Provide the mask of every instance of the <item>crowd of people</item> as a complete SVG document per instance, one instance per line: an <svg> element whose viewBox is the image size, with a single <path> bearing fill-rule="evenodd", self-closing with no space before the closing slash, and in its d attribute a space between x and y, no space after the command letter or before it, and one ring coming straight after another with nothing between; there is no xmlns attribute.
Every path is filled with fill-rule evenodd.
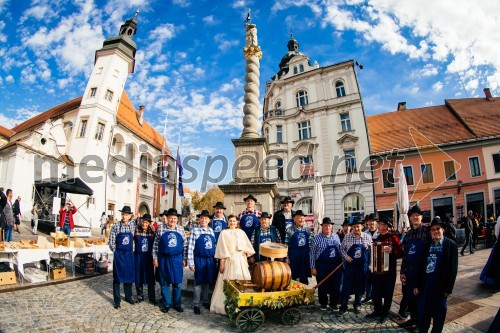
<svg viewBox="0 0 500 333"><path fill-rule="evenodd" d="M397 259L402 258L400 275L404 295L399 315L407 320L402 326L427 332L433 320L433 332L441 332L445 321L448 296L452 293L458 269L458 251L456 243L445 235L448 224L436 216L429 225L422 225L422 212L418 205L413 206L408 213L411 225L406 233L396 234L390 219L377 219L376 214L369 214L363 219L355 217L351 221L345 220L338 232L333 231L334 222L327 216L322 220L320 233L316 235L306 223L304 212L291 210L294 202L289 196L281 200L282 208L273 215L256 209L257 199L251 194L243 199L247 208L237 216L224 214L226 208L222 202L216 202L213 213L203 210L198 216L198 225L191 228L187 236L183 227L178 224L180 215L174 207L160 214L161 223L155 228L150 215L146 214L137 221L132 219L132 210L126 205L121 211L121 220L111 226L108 245L114 253L113 286L114 308L120 308L120 286L124 285L125 301L132 304L144 300L143 285L148 285L148 299L165 313L172 309L182 313L181 291L184 267L194 272L193 313L202 314L202 307L214 313L225 314L223 280L251 280L249 267L253 264L271 259L260 254L260 244L267 242L282 243L288 245L288 256L282 260L289 264L293 280L308 284L310 277L315 276L318 283L318 302L322 311L335 311L337 316L343 316L348 310L349 301L354 294L352 311L359 312L362 303L373 301L374 311L366 317L377 319L382 323L387 320L392 301L397 275ZM378 246L389 259L385 269L374 269L371 259L372 244ZM156 282L160 284L161 294L158 302L154 291ZM132 286L135 282L137 299L132 298ZM210 300L209 293L211 285L214 289Z"/></svg>

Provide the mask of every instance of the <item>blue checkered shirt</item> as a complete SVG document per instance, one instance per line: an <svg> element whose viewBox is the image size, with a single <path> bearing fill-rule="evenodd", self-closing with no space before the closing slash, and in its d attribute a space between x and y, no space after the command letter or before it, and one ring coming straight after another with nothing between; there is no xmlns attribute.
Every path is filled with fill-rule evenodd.
<svg viewBox="0 0 500 333"><path fill-rule="evenodd" d="M190 267L194 267L194 251L196 243L196 241L199 237L200 235L205 234L209 234L213 236L215 239L215 235L213 229L210 227L206 227L208 228L204 229L200 227L196 227L191 230L191 231L188 243L187 258L189 268Z"/></svg>
<svg viewBox="0 0 500 333"><path fill-rule="evenodd" d="M312 239L311 243L310 256L310 262L311 268L316 268L315 263L325 249L330 246L337 245L339 249L341 244L339 237L336 233L332 233L330 237L326 237L322 232Z"/></svg>
<svg viewBox="0 0 500 333"><path fill-rule="evenodd" d="M128 224L126 225L122 223L122 221L113 224L110 231L109 240L109 248L114 252L116 248L116 238L119 233L124 232L129 232L133 235L134 235L136 226L136 221L134 220L129 220Z"/></svg>
<svg viewBox="0 0 500 333"><path fill-rule="evenodd" d="M342 256L346 259L348 258L347 251L350 249L352 245L357 244L363 244L365 248L369 251L371 250L372 239L371 236L363 232L361 232L361 236L359 237L355 237L353 232L351 232L346 235L345 236L342 242L341 247Z"/></svg>

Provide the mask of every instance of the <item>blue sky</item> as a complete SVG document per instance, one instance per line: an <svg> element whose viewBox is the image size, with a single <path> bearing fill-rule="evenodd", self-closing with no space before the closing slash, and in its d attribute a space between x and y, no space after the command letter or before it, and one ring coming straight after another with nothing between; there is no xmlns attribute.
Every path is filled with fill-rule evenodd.
<svg viewBox="0 0 500 333"><path fill-rule="evenodd" d="M261 101L265 88L265 82L277 72L280 59L285 54L291 28L301 50L322 67L351 59L363 64L364 69L358 73L366 115L394 111L399 101L406 101L408 109L444 103L445 98L481 97L483 87L490 87L497 97L500 91L500 33L498 27L500 20L500 3L493 1L441 0L334 0L255 0L204 1L184 0L117 0L113 1L41 0L0 0L0 124L8 128L52 107L82 94L92 69L95 50L100 48L104 39L117 34L120 25L139 8L135 73L129 76L125 89L136 107L146 105L145 118L162 133L167 118L167 141L174 152L181 131L181 155L199 155L200 162L191 163L200 173L194 183L186 185L199 190L207 156L226 155L231 163L234 158L234 148L230 140L241 134L242 104L245 62L242 53L245 32L243 22L248 7L252 9L252 20L258 27L259 43L264 53L261 63ZM211 175L216 177L221 169L219 163L213 166ZM231 175L227 174L220 183L228 183Z"/></svg>

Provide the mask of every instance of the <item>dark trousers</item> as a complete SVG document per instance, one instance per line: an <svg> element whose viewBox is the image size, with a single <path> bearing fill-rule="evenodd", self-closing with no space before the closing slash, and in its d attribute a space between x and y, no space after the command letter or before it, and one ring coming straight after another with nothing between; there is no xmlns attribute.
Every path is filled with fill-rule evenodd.
<svg viewBox="0 0 500 333"><path fill-rule="evenodd" d="M373 278L373 274L370 272L368 272L367 281L366 279L365 295L365 299L372 299L372 290Z"/></svg>
<svg viewBox="0 0 500 333"><path fill-rule="evenodd" d="M115 304L120 305L121 300L120 293L120 283L115 280L113 282L113 299ZM123 283L125 295L125 300L128 301L132 300L132 283Z"/></svg>
<svg viewBox="0 0 500 333"><path fill-rule="evenodd" d="M344 274L341 296L342 294L340 310L345 311L347 310L347 306L350 295L353 294L355 295L354 303L354 307L359 307L361 304L361 296L363 295L366 283L366 269L357 269L359 270L345 269Z"/></svg>
<svg viewBox="0 0 500 333"><path fill-rule="evenodd" d="M153 282L152 284L148 284L147 290L148 288L148 300L151 302L155 302L156 299L155 294L155 283ZM144 299L143 286L144 285L136 285L136 289L138 300L142 300Z"/></svg>
<svg viewBox="0 0 500 333"><path fill-rule="evenodd" d="M468 245L469 247L470 253L474 253L472 241L472 237L471 233L466 233L465 238L465 243L461 251L461 253L465 253L464 252Z"/></svg>
<svg viewBox="0 0 500 333"><path fill-rule="evenodd" d="M438 333L442 332L444 325L446 316L447 308L447 299L440 299L436 298L429 302L420 305L418 310L419 316L418 325L420 332L424 332L427 333L429 329L431 321L431 317L433 320L433 325L431 333Z"/></svg>
<svg viewBox="0 0 500 333"><path fill-rule="evenodd" d="M329 278L323 284L318 287L318 300L321 306L329 305L332 309L336 307L340 296L340 287L342 279L342 271L338 271ZM317 280L318 282L322 280L326 275L322 276L318 273ZM330 296L330 300L328 300L328 295Z"/></svg>
<svg viewBox="0 0 500 333"><path fill-rule="evenodd" d="M402 286L402 298L400 304L399 313L406 313L406 312L409 308L407 292L405 291L406 287L406 286L404 283Z"/></svg>
<svg viewBox="0 0 500 333"><path fill-rule="evenodd" d="M372 298L374 302L374 311L382 316L387 316L391 307L396 278L396 271L385 274L372 274L372 281L373 289Z"/></svg>
<svg viewBox="0 0 500 333"><path fill-rule="evenodd" d="M408 311L410 312L410 316L413 322L416 324L418 319L418 297L414 295L413 288L414 287L411 287L406 284L407 285L403 285L403 299L404 297L407 303Z"/></svg>

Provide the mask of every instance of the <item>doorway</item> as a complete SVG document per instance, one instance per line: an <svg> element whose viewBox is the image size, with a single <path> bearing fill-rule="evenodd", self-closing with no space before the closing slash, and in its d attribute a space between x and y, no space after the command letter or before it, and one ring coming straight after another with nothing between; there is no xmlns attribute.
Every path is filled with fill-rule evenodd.
<svg viewBox="0 0 500 333"><path fill-rule="evenodd" d="M453 214L453 197L449 196L451 197L446 197L436 198L432 199L433 211L433 217L439 216L440 217L442 221L448 221L450 216Z"/></svg>

